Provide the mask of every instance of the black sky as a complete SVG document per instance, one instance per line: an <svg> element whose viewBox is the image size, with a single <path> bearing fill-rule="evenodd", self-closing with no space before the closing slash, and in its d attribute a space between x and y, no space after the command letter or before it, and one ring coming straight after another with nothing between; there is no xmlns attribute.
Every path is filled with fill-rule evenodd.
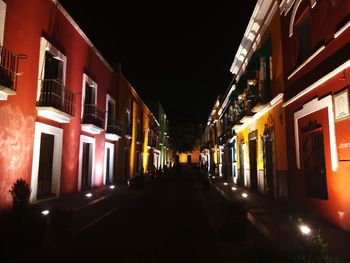
<svg viewBox="0 0 350 263"><path fill-rule="evenodd" d="M229 70L257 0L197 1L162 1L102 0L98 1L58 0L64 7L86 34L108 62L112 65L122 61L122 70L124 74L139 94L143 100L160 100L167 112L178 111L192 114L202 123L206 122L210 111L218 94L225 92L232 78Z"/></svg>

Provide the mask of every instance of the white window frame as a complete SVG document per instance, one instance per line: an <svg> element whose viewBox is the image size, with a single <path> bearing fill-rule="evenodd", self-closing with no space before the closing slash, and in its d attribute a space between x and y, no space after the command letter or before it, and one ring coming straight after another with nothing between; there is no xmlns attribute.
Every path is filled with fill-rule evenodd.
<svg viewBox="0 0 350 263"><path fill-rule="evenodd" d="M37 101L39 101L41 92L42 84L45 74L45 55L46 51L48 51L52 54L58 59L62 61L63 65L62 71L62 85L65 86L66 80L66 73L67 59L65 55L43 37L41 37L40 42L39 61L38 78L37 97Z"/></svg>
<svg viewBox="0 0 350 263"><path fill-rule="evenodd" d="M112 162L109 163L109 168L111 172L110 175L112 177L110 181L113 182L114 163L114 144L107 142L105 142L105 146L104 161L104 169L103 180L103 184L106 185L106 174L107 154L107 149L111 150L110 151L110 157L112 161Z"/></svg>
<svg viewBox="0 0 350 263"><path fill-rule="evenodd" d="M31 190L30 201L34 203L37 199L37 190L39 167L40 156L41 138L41 134L44 133L54 135L54 148L53 155L52 178L52 185L51 187L52 191L55 195L55 197L58 197L60 192L60 179L61 173L62 151L63 133L63 129L52 126L39 122L35 122L34 144L33 151L32 169L31 184L32 192Z"/></svg>
<svg viewBox="0 0 350 263"><path fill-rule="evenodd" d="M5 25L6 9L6 3L4 1L0 0L0 45L2 46L4 42L4 33Z"/></svg>
<svg viewBox="0 0 350 263"><path fill-rule="evenodd" d="M329 131L330 149L331 157L332 171L337 171L338 167L338 162L336 141L335 132L335 126L333 104L333 100L331 95L328 95L320 100L316 98L305 104L304 104L302 109L294 113L294 127L295 139L296 161L296 167L300 170L300 157L299 134L299 119L300 119L313 113L323 109L327 109L329 126Z"/></svg>
<svg viewBox="0 0 350 263"><path fill-rule="evenodd" d="M131 125L131 111L128 109L126 109L126 112L128 116L128 119L127 120L130 125Z"/></svg>
<svg viewBox="0 0 350 263"><path fill-rule="evenodd" d="M92 144L93 147L92 152L92 165L91 170L92 168L91 179L91 188L95 187L94 186L95 172L95 148L96 150L95 142L95 138L83 135L80 135L79 157L79 161L78 180L78 191L81 191L82 175L82 168L83 148L83 143L88 143Z"/></svg>
<svg viewBox="0 0 350 263"><path fill-rule="evenodd" d="M114 99L108 94L106 94L106 105L105 122L105 130L107 130L108 119L110 115L110 113L108 111L108 104L110 100L114 106L114 111L113 116L115 119L116 113L116 103L115 99Z"/></svg>
<svg viewBox="0 0 350 263"><path fill-rule="evenodd" d="M86 90L86 83L90 86L94 88L95 90L95 100L94 104L97 105L97 95L98 87L97 83L92 80L87 74L83 73L82 86L82 97L81 106L82 104L81 113L81 119L83 119L84 110L84 106Z"/></svg>

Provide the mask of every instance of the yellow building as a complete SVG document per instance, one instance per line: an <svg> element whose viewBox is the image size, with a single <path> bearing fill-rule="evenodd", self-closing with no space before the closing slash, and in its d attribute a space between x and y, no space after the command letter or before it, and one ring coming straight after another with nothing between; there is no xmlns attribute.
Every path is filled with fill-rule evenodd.
<svg viewBox="0 0 350 263"><path fill-rule="evenodd" d="M267 194L273 198L287 198L287 160L286 145L284 112L282 107L284 86L283 79L283 70L280 15L278 11L278 1L270 0L256 6L230 71L236 76L236 82L230 95L232 102L232 112L236 122L233 128L236 135L232 141L236 144L237 168L237 183L246 186L252 190ZM246 41L247 37L253 41Z"/></svg>
<svg viewBox="0 0 350 263"><path fill-rule="evenodd" d="M278 0L265 0L257 3L243 37L230 70L234 76L224 96L218 97L210 114L205 132L202 148L210 152L210 165L208 169L212 175L217 175L227 178L232 178L234 183L265 194L273 198L287 198L287 161L285 127L285 119L282 105L284 88L280 16L278 9Z"/></svg>
<svg viewBox="0 0 350 263"><path fill-rule="evenodd" d="M159 168L160 159L159 156L160 152L159 147L158 136L159 124L155 117L122 73L118 72L117 76L119 101L118 116L119 120L121 120L121 138L118 143L117 156L118 167L117 174L117 181L124 182L133 176L145 174Z"/></svg>

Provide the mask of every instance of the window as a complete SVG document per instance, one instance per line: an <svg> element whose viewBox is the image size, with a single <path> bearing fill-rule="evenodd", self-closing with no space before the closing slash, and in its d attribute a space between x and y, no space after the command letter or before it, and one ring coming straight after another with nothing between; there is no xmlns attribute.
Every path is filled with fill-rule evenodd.
<svg viewBox="0 0 350 263"><path fill-rule="evenodd" d="M60 83L62 83L63 71L63 62L60 57L59 57L55 55L49 51L46 51L45 54L45 63L44 78L45 80L49 80L52 79L57 81Z"/></svg>
<svg viewBox="0 0 350 263"><path fill-rule="evenodd" d="M298 24L297 26L298 40L298 48L297 59L298 63L301 63L305 61L310 54L311 52L311 33L310 29L311 27L310 18L309 14L306 14Z"/></svg>
<svg viewBox="0 0 350 263"><path fill-rule="evenodd" d="M115 124L115 114L116 116L115 110L116 106L114 105L116 104L114 99L109 95L107 93L106 102L106 125L105 129L107 130L109 126L114 126Z"/></svg>
<svg viewBox="0 0 350 263"><path fill-rule="evenodd" d="M103 131L105 127L104 123L105 117L105 113L100 110L97 105L97 91L98 85L90 78L85 74L83 74L82 93L82 130L89 133L94 134L98 134Z"/></svg>
<svg viewBox="0 0 350 263"><path fill-rule="evenodd" d="M139 118L137 121L137 142L141 142L141 136L142 132L141 127L141 122Z"/></svg>
<svg viewBox="0 0 350 263"><path fill-rule="evenodd" d="M125 134L128 138L129 137L132 135L131 124L131 115L130 110L127 109L125 113Z"/></svg>
<svg viewBox="0 0 350 263"><path fill-rule="evenodd" d="M54 106L60 107L64 100L64 93L66 66L67 59L65 55L43 37L42 36L40 43L39 66L39 80L37 96L37 101L42 101L49 97L51 101L57 102Z"/></svg>
<svg viewBox="0 0 350 263"><path fill-rule="evenodd" d="M328 199L326 176L325 155L324 150L323 133L323 129L321 124L317 123L316 121L312 122L310 121L308 125L302 128L302 144L303 164L305 180L305 186L306 194L312 197L321 199L326 200Z"/></svg>

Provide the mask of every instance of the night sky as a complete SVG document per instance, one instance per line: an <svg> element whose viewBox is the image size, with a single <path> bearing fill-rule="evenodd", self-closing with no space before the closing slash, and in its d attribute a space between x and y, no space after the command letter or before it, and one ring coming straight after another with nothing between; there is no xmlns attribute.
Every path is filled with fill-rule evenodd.
<svg viewBox="0 0 350 263"><path fill-rule="evenodd" d="M197 1L133 1L129 0L119 1L99 1L59 0L107 61L113 66L118 62L122 62L122 71L144 101L153 100L159 100L167 112L179 111L193 115L201 123L205 124L208 116L218 94L224 93L227 89L232 78L229 70L257 0Z"/></svg>

